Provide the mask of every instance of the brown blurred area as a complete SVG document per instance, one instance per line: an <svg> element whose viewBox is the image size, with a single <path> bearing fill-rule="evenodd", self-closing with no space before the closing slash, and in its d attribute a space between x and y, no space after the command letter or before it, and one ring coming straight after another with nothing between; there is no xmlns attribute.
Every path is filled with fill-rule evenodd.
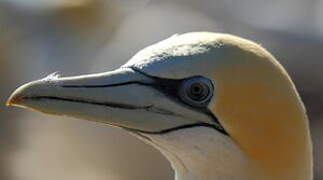
<svg viewBox="0 0 323 180"><path fill-rule="evenodd" d="M120 66L139 50L148 45L175 34L193 31L207 31L231 33L256 41L272 52L281 63L285 66L295 82L305 103L310 119L315 155L315 180L323 179L323 145L322 140L323 130L323 60L323 20L323 0L248 0L244 1L230 0L134 0L130 1L114 0L2 0L0 4L0 143L0 180L46 180L57 179L104 180L108 179L119 180L158 180L173 179L173 173L168 162L154 149L121 130L104 125L75 119L51 116L4 106L6 99L14 89L26 82L41 78L57 70L64 76L106 71Z"/></svg>

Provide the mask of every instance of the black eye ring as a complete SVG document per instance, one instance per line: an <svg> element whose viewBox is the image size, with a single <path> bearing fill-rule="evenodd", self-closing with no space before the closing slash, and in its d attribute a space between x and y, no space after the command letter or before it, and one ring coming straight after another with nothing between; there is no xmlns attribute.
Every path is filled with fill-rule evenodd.
<svg viewBox="0 0 323 180"><path fill-rule="evenodd" d="M192 106L199 107L203 107L207 105L211 99L213 95L213 87L212 83L209 79L199 76L198 77L194 77L183 81L180 87L179 91L179 95L182 101Z"/></svg>

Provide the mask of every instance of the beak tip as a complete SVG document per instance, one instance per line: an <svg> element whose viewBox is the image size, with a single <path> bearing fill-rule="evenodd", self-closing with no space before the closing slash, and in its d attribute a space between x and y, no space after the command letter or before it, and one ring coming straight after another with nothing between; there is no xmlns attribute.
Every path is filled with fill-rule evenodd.
<svg viewBox="0 0 323 180"><path fill-rule="evenodd" d="M8 106L17 106L21 104L28 96L28 92L30 91L31 83L26 83L28 84L25 84L19 87L15 90L14 91L9 97L7 100L5 105Z"/></svg>
<svg viewBox="0 0 323 180"><path fill-rule="evenodd" d="M4 105L8 106L12 106L12 102L11 104L10 100L7 100L6 104Z"/></svg>
<svg viewBox="0 0 323 180"><path fill-rule="evenodd" d="M16 96L16 95L14 92L8 99L6 102L6 106L13 106L17 104L19 104L19 102L21 102L23 98L19 96Z"/></svg>
<svg viewBox="0 0 323 180"><path fill-rule="evenodd" d="M22 103L23 100L26 99L27 96L25 95L24 91L21 90L24 88L19 87L21 88L16 89L10 96L7 100L5 105L8 106L16 106Z"/></svg>

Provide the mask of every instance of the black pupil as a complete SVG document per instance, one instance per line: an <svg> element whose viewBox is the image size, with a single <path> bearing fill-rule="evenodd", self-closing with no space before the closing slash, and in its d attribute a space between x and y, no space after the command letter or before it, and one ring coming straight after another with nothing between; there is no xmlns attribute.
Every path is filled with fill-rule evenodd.
<svg viewBox="0 0 323 180"><path fill-rule="evenodd" d="M207 98L208 92L208 88L202 83L193 83L190 87L189 93L188 93L191 99L192 98L194 100L203 100L206 96Z"/></svg>

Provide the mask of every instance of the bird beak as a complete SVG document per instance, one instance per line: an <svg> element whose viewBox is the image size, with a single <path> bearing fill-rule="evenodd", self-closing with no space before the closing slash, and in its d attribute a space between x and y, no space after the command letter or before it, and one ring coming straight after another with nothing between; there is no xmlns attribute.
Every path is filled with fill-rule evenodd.
<svg viewBox="0 0 323 180"><path fill-rule="evenodd" d="M68 116L100 122L132 130L136 130L146 132L157 132L169 129L192 124L199 123L196 119L201 119L203 115L185 107L173 101L154 88L153 89L154 78L127 68L121 68L114 71L96 74L71 77L64 77L60 78L55 75L51 75L43 79L28 83L17 89L10 97L6 104L10 106L16 106L26 108L51 114Z"/></svg>

